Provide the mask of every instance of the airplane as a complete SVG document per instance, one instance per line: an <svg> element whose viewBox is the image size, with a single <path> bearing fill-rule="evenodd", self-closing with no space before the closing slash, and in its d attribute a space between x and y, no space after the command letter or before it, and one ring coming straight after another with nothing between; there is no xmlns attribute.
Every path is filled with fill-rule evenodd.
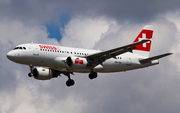
<svg viewBox="0 0 180 113"><path fill-rule="evenodd" d="M104 51L100 50L83 49L77 48L67 47L52 45L43 44L31 43L22 44L17 46L12 50L7 53L7 58L12 61L21 64L29 65L30 69L29 77L33 77L38 80L49 80L57 77L63 74L68 77L66 83L67 87L72 86L76 83L75 82L70 75L75 73L89 73L89 78L92 79L97 78L97 72L102 73L118 72L132 70L151 66L159 64L158 59L173 54L171 53L167 53L159 55L153 57L149 57L150 50L152 42L153 34L153 26L149 25L146 25L135 39L133 43L120 47Z"/></svg>

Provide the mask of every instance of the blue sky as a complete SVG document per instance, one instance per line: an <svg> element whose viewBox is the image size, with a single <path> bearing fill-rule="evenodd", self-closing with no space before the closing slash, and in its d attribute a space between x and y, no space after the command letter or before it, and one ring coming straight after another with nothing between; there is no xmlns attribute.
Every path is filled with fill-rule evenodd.
<svg viewBox="0 0 180 113"><path fill-rule="evenodd" d="M49 34L49 38L56 38L59 42L61 40L63 32L63 30L65 26L66 24L67 26L67 24L71 18L71 16L67 14L62 14L59 19L59 23L61 24L57 24L54 22L53 21L49 22L46 24L45 25L47 28L47 30Z"/></svg>
<svg viewBox="0 0 180 113"><path fill-rule="evenodd" d="M60 27L55 25L53 22L52 24L50 24L46 25L49 35L48 37L51 38L55 38L59 40L57 41L60 41L62 37L62 35L60 31Z"/></svg>

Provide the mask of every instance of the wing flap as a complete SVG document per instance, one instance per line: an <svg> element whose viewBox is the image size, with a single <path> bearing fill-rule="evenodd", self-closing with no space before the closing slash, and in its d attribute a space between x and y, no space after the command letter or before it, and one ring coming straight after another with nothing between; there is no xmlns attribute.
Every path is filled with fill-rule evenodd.
<svg viewBox="0 0 180 113"><path fill-rule="evenodd" d="M173 53L168 53L164 54L152 57L140 60L139 59L140 63L144 64L148 62L162 58L172 54Z"/></svg>

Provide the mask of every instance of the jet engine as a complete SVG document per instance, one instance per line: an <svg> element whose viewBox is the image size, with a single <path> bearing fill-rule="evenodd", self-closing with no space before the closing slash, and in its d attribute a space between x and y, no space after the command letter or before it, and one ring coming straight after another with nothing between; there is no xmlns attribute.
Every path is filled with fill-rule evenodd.
<svg viewBox="0 0 180 113"><path fill-rule="evenodd" d="M66 65L71 68L85 68L86 67L88 63L86 59L86 58L72 57L68 57L66 60Z"/></svg>
<svg viewBox="0 0 180 113"><path fill-rule="evenodd" d="M37 69L36 67L33 71L33 75L35 79L42 80L48 80L54 77L58 77L58 74L54 73L52 69L45 68L39 67Z"/></svg>

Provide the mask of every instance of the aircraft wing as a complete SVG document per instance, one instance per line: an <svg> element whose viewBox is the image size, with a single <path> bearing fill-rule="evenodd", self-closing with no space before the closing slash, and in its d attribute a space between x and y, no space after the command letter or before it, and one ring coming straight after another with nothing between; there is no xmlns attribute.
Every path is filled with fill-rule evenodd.
<svg viewBox="0 0 180 113"><path fill-rule="evenodd" d="M136 49L135 45L136 46L143 43L150 41L149 39L147 39L137 42L127 45L113 49L97 53L90 55L87 56L87 59L89 63L88 66L90 67L94 67L98 65L99 64L100 64L106 60L112 58L116 58L116 56L127 52L132 52L133 49Z"/></svg>

